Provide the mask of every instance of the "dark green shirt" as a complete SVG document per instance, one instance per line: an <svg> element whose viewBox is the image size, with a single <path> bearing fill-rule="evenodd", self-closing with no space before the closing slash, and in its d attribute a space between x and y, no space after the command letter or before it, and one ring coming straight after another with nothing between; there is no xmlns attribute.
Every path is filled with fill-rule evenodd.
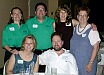
<svg viewBox="0 0 104 75"><path fill-rule="evenodd" d="M46 16L44 21L41 23L36 19L36 15L35 17L31 18L28 20L27 20L26 24L29 30L30 34L34 35L35 39L36 37L37 43L37 49L41 50L49 48L52 46L51 41L51 35L54 31L52 24L54 23L54 19L50 18L51 17Z"/></svg>
<svg viewBox="0 0 104 75"><path fill-rule="evenodd" d="M14 23L11 24L7 24L4 29L2 35L2 46L3 48L6 44L7 45L11 47L21 47L21 44L23 39L27 34L28 36L28 30L25 24L21 24L19 28L18 25Z"/></svg>

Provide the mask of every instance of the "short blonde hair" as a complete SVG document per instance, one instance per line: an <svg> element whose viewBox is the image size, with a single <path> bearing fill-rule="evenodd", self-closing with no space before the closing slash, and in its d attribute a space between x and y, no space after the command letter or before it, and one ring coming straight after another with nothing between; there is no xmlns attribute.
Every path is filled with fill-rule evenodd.
<svg viewBox="0 0 104 75"><path fill-rule="evenodd" d="M34 47L32 51L34 51L36 49L37 43L36 38L32 35L28 35L26 36L25 36L22 42L22 45L20 50L24 51L22 50L24 50L24 46L23 46L25 42L27 39L31 39L33 41Z"/></svg>

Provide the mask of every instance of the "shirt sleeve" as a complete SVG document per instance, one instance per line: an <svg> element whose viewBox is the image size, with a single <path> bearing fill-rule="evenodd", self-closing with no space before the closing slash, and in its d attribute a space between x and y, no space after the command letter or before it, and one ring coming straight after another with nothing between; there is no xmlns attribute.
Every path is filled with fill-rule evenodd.
<svg viewBox="0 0 104 75"><path fill-rule="evenodd" d="M91 45L93 45L98 42L100 43L101 40L99 35L98 31L95 31L91 30L88 37L90 41Z"/></svg>
<svg viewBox="0 0 104 75"><path fill-rule="evenodd" d="M45 52L39 55L39 64L44 65L46 65L48 60L49 52L50 51L45 51Z"/></svg>
<svg viewBox="0 0 104 75"><path fill-rule="evenodd" d="M8 40L9 34L7 30L7 27L5 27L2 33L2 47L5 47L3 46L8 45Z"/></svg>

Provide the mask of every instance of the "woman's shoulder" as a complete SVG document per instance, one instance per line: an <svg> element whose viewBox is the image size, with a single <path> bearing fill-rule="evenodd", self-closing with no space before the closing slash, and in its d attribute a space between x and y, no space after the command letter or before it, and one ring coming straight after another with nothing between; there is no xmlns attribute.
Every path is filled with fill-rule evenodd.
<svg viewBox="0 0 104 75"><path fill-rule="evenodd" d="M13 24L7 24L3 27L6 28L12 27L10 26Z"/></svg>

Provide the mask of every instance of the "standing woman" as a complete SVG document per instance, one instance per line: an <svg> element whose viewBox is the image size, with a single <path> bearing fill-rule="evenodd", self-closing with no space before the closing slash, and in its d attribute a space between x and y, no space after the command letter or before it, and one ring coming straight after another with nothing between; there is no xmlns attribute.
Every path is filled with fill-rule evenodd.
<svg viewBox="0 0 104 75"><path fill-rule="evenodd" d="M93 31L91 26L92 25L87 22L89 18L89 14L90 10L88 7L83 6L78 8L78 13L77 18L79 22L79 24L75 27L73 35L70 42L70 52L74 55L77 62L78 67L79 71L79 75L96 75L97 63L97 53L99 49L99 44L101 40L100 39L98 31Z"/></svg>
<svg viewBox="0 0 104 75"><path fill-rule="evenodd" d="M55 31L61 33L63 35L64 45L63 43L63 48L67 49L68 51L70 48L70 42L69 42L73 34L73 26L77 25L78 24L79 24L77 20L71 18L73 17L70 15L72 15L71 12L70 8L65 4L61 4L63 5L60 5L57 9L55 13L55 17L54 17L56 21L55 24L54 29L55 27Z"/></svg>
<svg viewBox="0 0 104 75"><path fill-rule="evenodd" d="M14 7L14 9L13 7L10 13L10 19L8 23L5 27L2 34L2 46L5 50L5 54L4 63L9 59L12 53L14 54L18 54L19 49L20 49L23 38L28 34L28 30L24 24L24 19L22 10L18 7Z"/></svg>

